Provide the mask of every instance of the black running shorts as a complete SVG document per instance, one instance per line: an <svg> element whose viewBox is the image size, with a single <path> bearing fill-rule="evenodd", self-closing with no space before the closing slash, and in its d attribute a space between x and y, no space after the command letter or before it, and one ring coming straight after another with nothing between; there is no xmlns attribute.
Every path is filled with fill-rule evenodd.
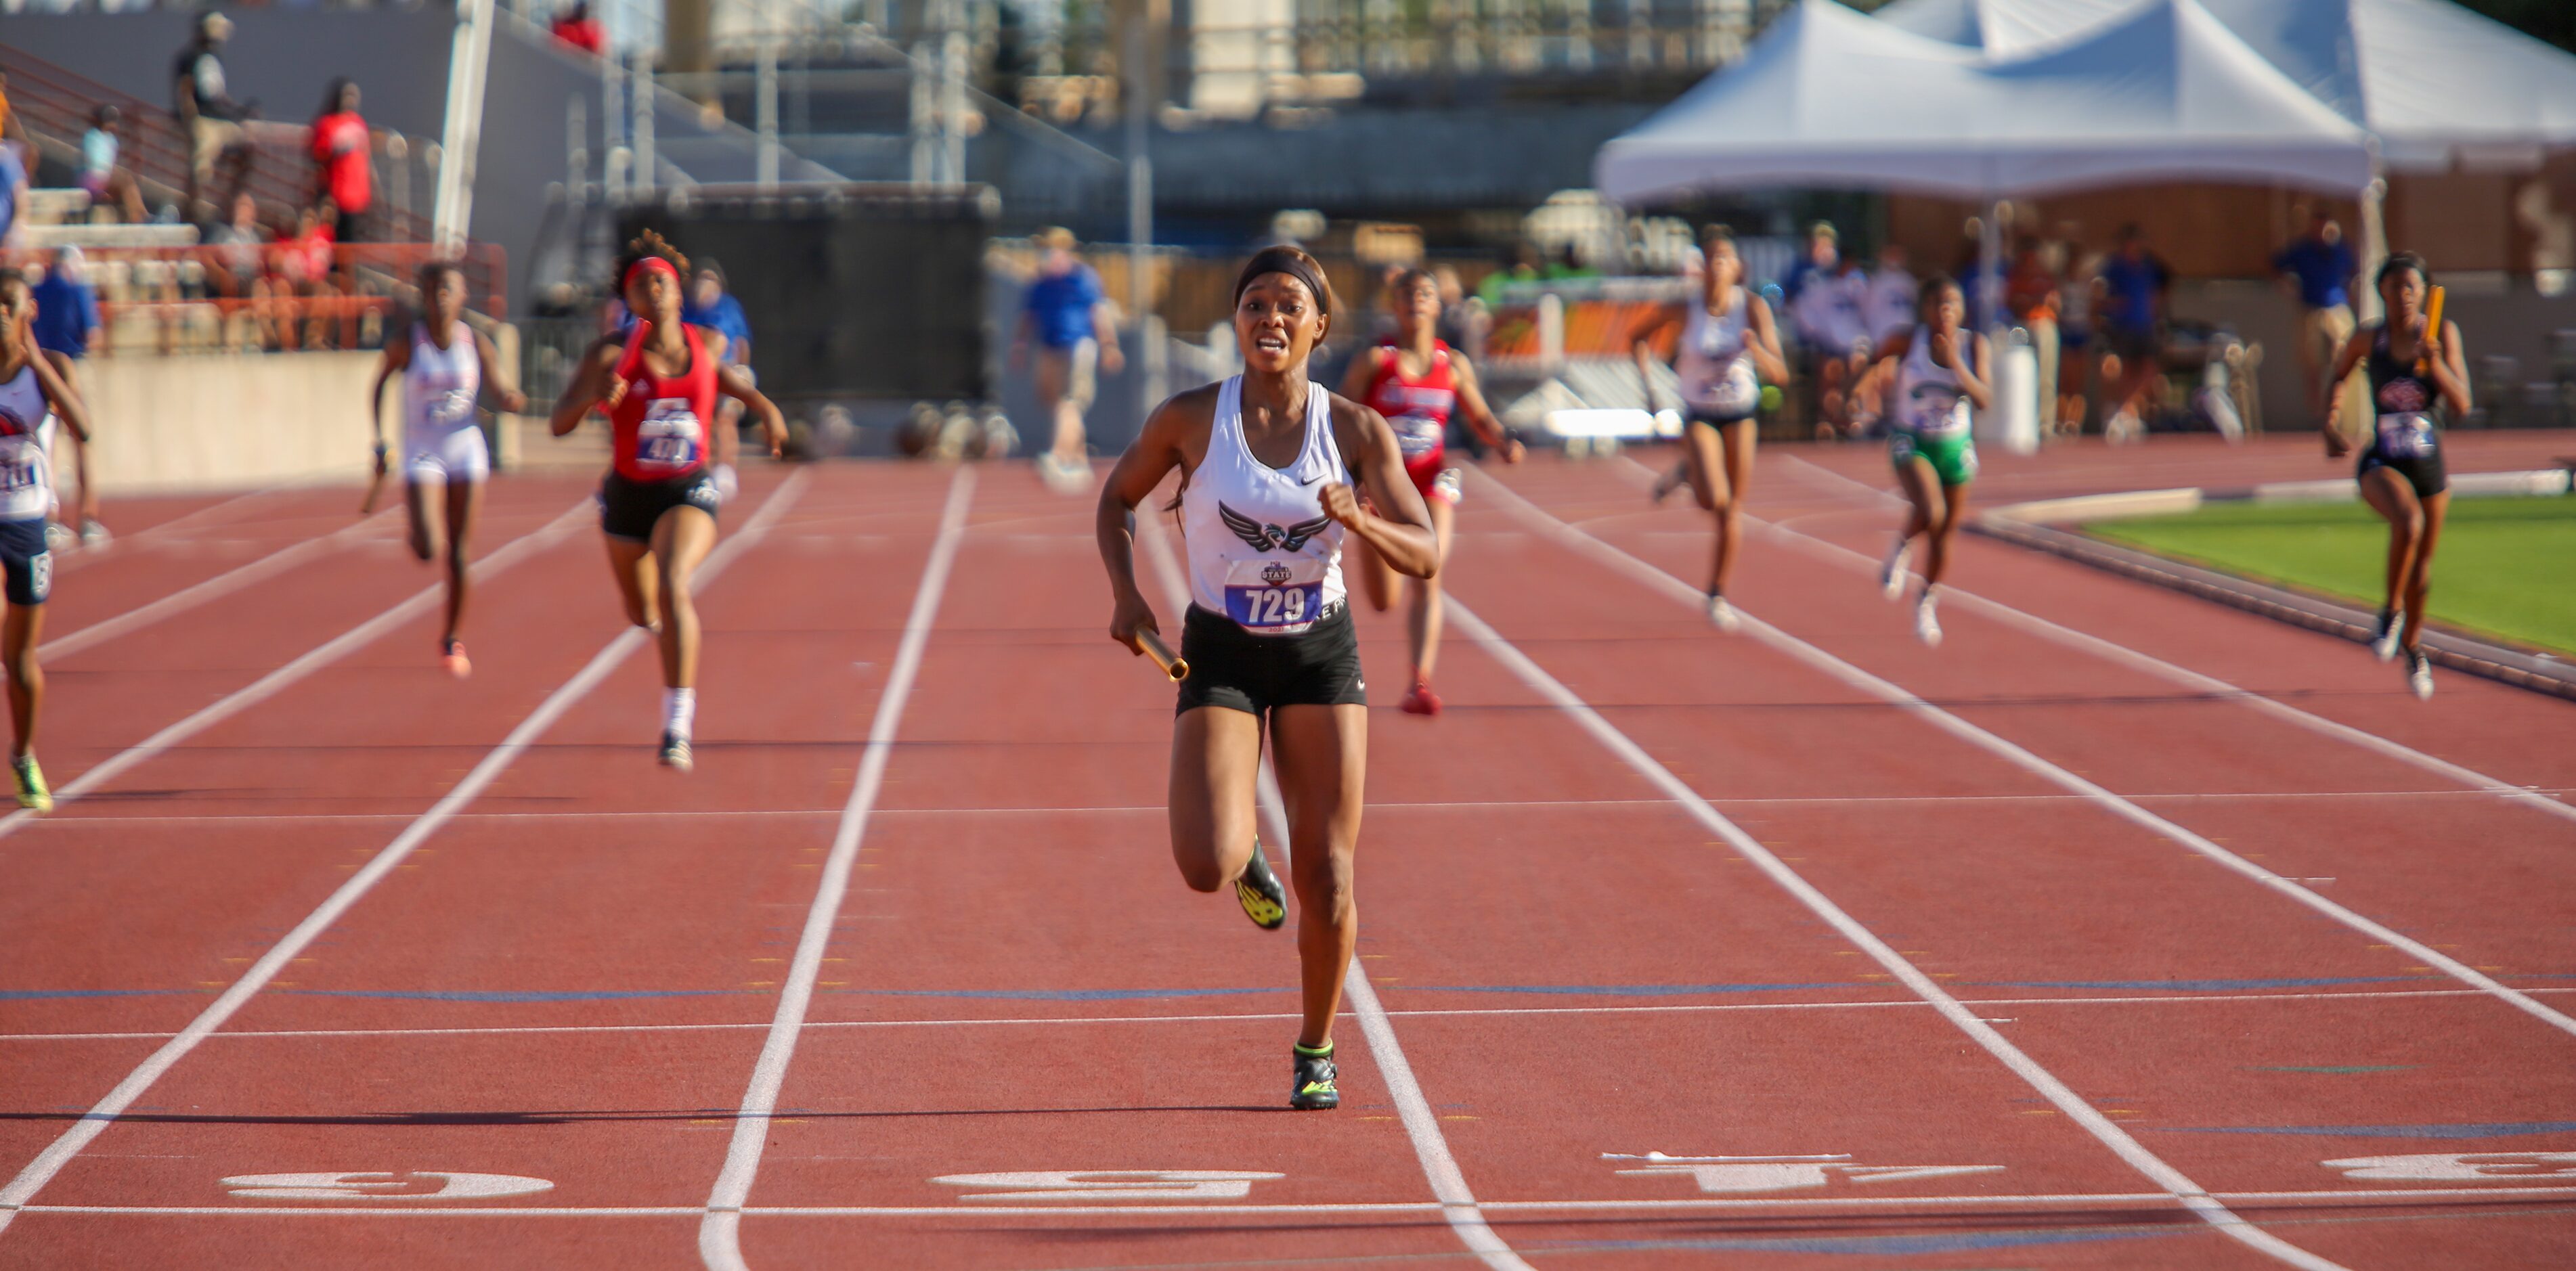
<svg viewBox="0 0 2576 1271"><path fill-rule="evenodd" d="M703 466L693 472L663 481L634 481L613 470L605 476L598 494L603 532L610 537L649 543L655 526L663 514L676 506L695 506L712 518L718 515L720 502L710 468Z"/></svg>
<svg viewBox="0 0 2576 1271"><path fill-rule="evenodd" d="M1252 634L1225 616L1191 605L1185 618L1181 652L1192 672L1178 687L1176 714L1202 707L1222 707L1264 717L1276 706L1366 704L1357 634L1346 603L1337 602L1304 634L1277 636Z"/></svg>

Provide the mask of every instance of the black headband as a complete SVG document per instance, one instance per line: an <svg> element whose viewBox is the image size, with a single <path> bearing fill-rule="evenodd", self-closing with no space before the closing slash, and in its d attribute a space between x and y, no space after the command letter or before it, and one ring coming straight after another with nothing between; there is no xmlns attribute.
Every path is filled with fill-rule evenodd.
<svg viewBox="0 0 2576 1271"><path fill-rule="evenodd" d="M1239 305L1242 295L1256 279L1267 274L1285 274L1303 283L1314 298L1321 312L1330 316L1333 296L1326 281L1311 257L1287 248L1273 247L1258 252L1247 262L1234 288L1233 299Z"/></svg>

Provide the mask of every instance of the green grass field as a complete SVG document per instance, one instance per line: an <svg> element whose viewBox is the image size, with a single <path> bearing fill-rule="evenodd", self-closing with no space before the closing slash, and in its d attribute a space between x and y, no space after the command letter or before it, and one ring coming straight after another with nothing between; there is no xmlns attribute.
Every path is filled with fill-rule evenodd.
<svg viewBox="0 0 2576 1271"><path fill-rule="evenodd" d="M2431 616L2437 623L2576 654L2576 497L2493 497L2454 500L2437 550L2430 602ZM2374 610L2383 596L2387 527L2364 503L2346 504L2216 504L2188 514L2089 523L2082 528L2094 535L2248 577L2351 600Z"/></svg>

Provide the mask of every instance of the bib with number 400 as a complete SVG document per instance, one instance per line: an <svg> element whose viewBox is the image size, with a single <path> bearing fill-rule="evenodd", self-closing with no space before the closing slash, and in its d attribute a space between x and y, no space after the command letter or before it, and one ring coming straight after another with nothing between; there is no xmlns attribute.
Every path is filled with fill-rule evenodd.
<svg viewBox="0 0 2576 1271"><path fill-rule="evenodd" d="M1246 560L1235 563L1228 571L1224 588L1227 616L1247 630L1259 634L1286 635L1306 632L1321 615L1324 562L1301 556L1293 559Z"/></svg>
<svg viewBox="0 0 2576 1271"><path fill-rule="evenodd" d="M649 405L636 431L637 463L644 467L678 472L693 468L700 462L700 445L703 429L688 398L655 398Z"/></svg>

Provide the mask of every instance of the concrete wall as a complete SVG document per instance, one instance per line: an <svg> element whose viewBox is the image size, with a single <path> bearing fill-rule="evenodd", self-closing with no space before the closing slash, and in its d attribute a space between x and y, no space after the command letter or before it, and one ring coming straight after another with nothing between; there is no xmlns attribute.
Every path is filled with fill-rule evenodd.
<svg viewBox="0 0 2576 1271"><path fill-rule="evenodd" d="M364 480L369 470L371 436L363 400L379 357L372 352L97 358L82 366L81 392L93 418L92 474L102 490L122 494L232 488L292 481ZM58 460L68 465L67 448L58 448Z"/></svg>

